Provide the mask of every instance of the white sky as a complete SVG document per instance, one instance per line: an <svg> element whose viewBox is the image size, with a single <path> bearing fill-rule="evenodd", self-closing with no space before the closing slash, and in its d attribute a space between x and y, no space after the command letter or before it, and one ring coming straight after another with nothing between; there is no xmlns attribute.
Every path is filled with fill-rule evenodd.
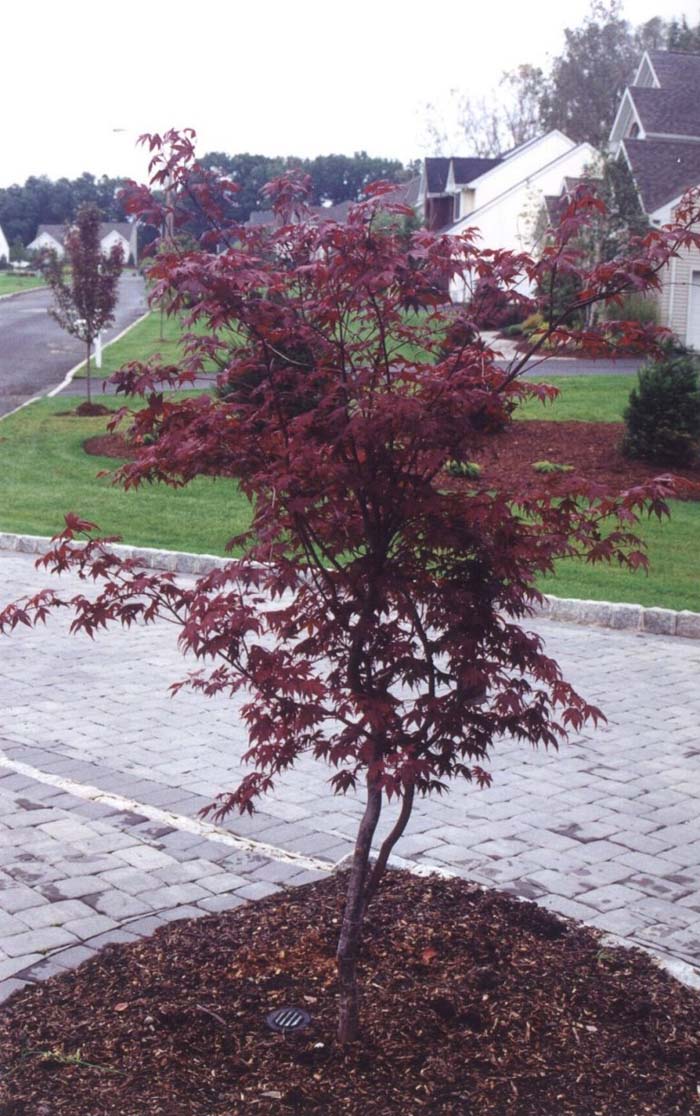
<svg viewBox="0 0 700 1116"><path fill-rule="evenodd" d="M426 102L443 102L453 87L478 97L494 88L503 72L525 62L543 65L562 48L564 26L578 26L589 9L589 0L491 0L479 5L462 0L412 3L408 0L324 0L187 0L123 0L118 4L101 4L99 0L5 0L2 23L0 187L23 180L30 174L74 177L85 171L145 179L146 157L134 147L137 134L187 126L196 128L200 154L209 150L307 156L365 149L373 154L406 160L424 154ZM695 24L700 18L700 0L624 0L624 15L635 25L657 15L685 15Z"/></svg>

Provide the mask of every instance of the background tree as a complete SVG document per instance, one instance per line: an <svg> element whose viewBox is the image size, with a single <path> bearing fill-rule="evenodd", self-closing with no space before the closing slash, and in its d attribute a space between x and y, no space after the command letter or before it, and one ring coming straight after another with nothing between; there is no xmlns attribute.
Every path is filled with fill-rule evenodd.
<svg viewBox="0 0 700 1116"><path fill-rule="evenodd" d="M87 404L91 407L91 355L93 345L100 331L113 321L117 298L118 282L124 263L122 248L115 245L107 255L103 254L100 244L100 212L94 204L84 204L78 209L75 224L68 229L64 240L65 260L61 260L51 251L42 261L42 272L53 293L55 304L50 313L62 328L85 343L87 371ZM65 262L69 269L66 277Z"/></svg>
<svg viewBox="0 0 700 1116"><path fill-rule="evenodd" d="M35 236L39 224L60 224L73 221L81 204L94 203L99 209L103 220L122 221L126 218L118 196L126 180L104 176L98 178L91 174L85 173L75 180L64 178L54 181L44 176L30 176L23 185L16 184L0 189L0 224L5 230L9 240L19 240L26 246Z"/></svg>
<svg viewBox="0 0 700 1116"><path fill-rule="evenodd" d="M331 767L333 790L365 794L337 947L340 1042L353 1040L359 1027L357 972L365 913L418 796L443 792L452 778L489 783L483 764L501 735L552 746L598 712L573 691L536 636L522 626L540 596L535 583L562 556L643 566L645 559L630 528L642 508L664 514L668 479L615 496L569 473L502 491L476 479L455 485L444 474L448 461L461 460L511 420L514 405L528 397L550 398L554 388L518 380L531 352L504 372L478 337L467 309L458 323L443 293L451 276L473 276L513 293L521 282L577 267L575 235L598 200L574 198L540 264L522 255L477 249L468 236L447 238L416 230L410 237L378 215L409 216L406 207L382 203L380 188L343 223L291 220L303 210L298 176L286 175L266 190L281 220L272 228L235 229L227 251L163 255L154 265L154 280L170 292L172 310L189 313L184 363L178 368L132 365L117 376L120 391L143 393L147 405L130 416L138 457L118 473L126 488L156 480L179 486L202 474L234 477L251 499L255 514L250 530L230 541L244 556L188 585L116 557L98 540L75 544L93 526L72 515L45 564L56 570L72 568L100 588L91 600L80 594L68 602L47 591L0 613L0 630L43 620L51 608L67 602L76 614L72 628L92 634L110 623L150 622L161 614L180 626L180 644L203 664L185 683L206 694L247 692L241 714L249 731L251 772L211 808L220 819L233 810L248 811L304 753ZM651 232L642 251L582 273L578 307L655 285L657 272L676 248L700 244L689 213L686 227ZM174 134L152 140L156 184L168 182L175 199L195 173L191 136ZM222 365L220 396L203 393L175 401L162 388L183 386L202 361L214 355ZM381 812L396 801L394 824L370 861ZM588 348L599 353L610 350L606 334L588 334ZM158 204L142 190L132 202L152 215ZM555 321L544 337L559 343L568 335ZM218 242L222 236L220 210L209 196ZM238 332L235 346L222 337L222 325ZM629 326L628 337L649 337Z"/></svg>
<svg viewBox="0 0 700 1116"><path fill-rule="evenodd" d="M658 15L636 28L623 17L620 0L595 0L581 26L565 29L563 50L553 60L548 71L525 63L503 77L498 88L478 99L452 89L448 106L427 105L426 145L432 155L461 153L485 156L495 156L537 134L557 128L577 142L589 141L601 151L605 148L625 87L632 81L644 49L700 51L700 22L693 28L684 17L667 20Z"/></svg>

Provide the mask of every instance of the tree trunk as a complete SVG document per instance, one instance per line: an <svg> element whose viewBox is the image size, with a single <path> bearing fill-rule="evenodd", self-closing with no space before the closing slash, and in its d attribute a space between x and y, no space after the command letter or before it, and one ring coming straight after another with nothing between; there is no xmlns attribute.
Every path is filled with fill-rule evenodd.
<svg viewBox="0 0 700 1116"><path fill-rule="evenodd" d="M357 985L357 962L366 905L365 888L373 837L381 811L382 801L382 790L375 785L372 777L368 775L367 803L358 832L348 886L342 925L336 955L339 980L339 1007L338 1040L341 1045L356 1040L359 1028L359 1005Z"/></svg>
<svg viewBox="0 0 700 1116"><path fill-rule="evenodd" d="M91 393L91 365L90 361L91 351L91 343L88 341L86 345L87 356L86 363L87 391L87 401L89 405L92 402Z"/></svg>
<svg viewBox="0 0 700 1116"><path fill-rule="evenodd" d="M397 842L403 834L412 812L415 791L413 783L405 787L400 813L394 826L382 844L365 890L365 905L367 905L375 893L383 875L390 855Z"/></svg>

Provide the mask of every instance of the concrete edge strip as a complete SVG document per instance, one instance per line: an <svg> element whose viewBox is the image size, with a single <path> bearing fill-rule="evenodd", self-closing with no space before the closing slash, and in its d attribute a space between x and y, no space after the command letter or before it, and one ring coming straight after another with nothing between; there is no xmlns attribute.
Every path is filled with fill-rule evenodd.
<svg viewBox="0 0 700 1116"><path fill-rule="evenodd" d="M93 801L123 811L141 814L159 823L226 845L239 851L263 856L267 859L296 866L301 870L332 873L350 866L351 854L334 863L292 852L251 839L239 837L211 823L177 814L109 792L103 792L99 788L43 771L21 761L15 761L0 752L0 768L14 772L88 801ZM700 970L683 960L659 951L635 938L606 934L602 942L616 948L640 948L649 954L661 968L685 985L695 989L700 989ZM442 866L407 861L399 856L390 856L389 863L391 867L406 869L412 874L419 877L436 876L447 879L465 879L456 872ZM49 952L48 956L60 955L67 946ZM529 901L520 896L509 895L521 902ZM482 882L466 880L484 888Z"/></svg>
<svg viewBox="0 0 700 1116"><path fill-rule="evenodd" d="M46 393L46 398L53 398L69 386L80 368L86 363L84 359L70 369L60 384ZM149 317L152 312L150 308L145 313L131 323L117 335L103 345L103 351L115 343L120 340L136 326Z"/></svg>
<svg viewBox="0 0 700 1116"><path fill-rule="evenodd" d="M99 803L117 810L140 814L156 822L202 838L220 843L242 852L259 855L275 861L298 866L300 871L306 870L331 872L333 865L329 862L292 852L252 839L240 837L212 823L178 814L113 793L103 791L92 785L79 783L71 779L43 771L21 761L14 760L0 752L0 768L54 787L82 799Z"/></svg>
<svg viewBox="0 0 700 1116"><path fill-rule="evenodd" d="M561 598L545 595L542 606L534 610L534 615L544 619L635 632L700 640L700 613L687 610L676 611L670 609L633 604ZM198 554L116 544L109 548L120 557L136 559L147 568L158 569L194 576L202 575L226 565L229 559L207 554ZM0 550L34 554L42 554L49 548L50 537L0 532Z"/></svg>
<svg viewBox="0 0 700 1116"><path fill-rule="evenodd" d="M49 289L47 284L40 284L27 289L15 291L0 295L0 301L3 301L23 296L41 290Z"/></svg>

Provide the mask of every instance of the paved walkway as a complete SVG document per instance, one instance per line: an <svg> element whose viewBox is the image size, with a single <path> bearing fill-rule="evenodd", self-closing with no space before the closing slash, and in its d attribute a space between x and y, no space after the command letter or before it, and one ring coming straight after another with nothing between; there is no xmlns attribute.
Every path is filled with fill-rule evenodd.
<svg viewBox="0 0 700 1116"><path fill-rule="evenodd" d="M188 671L175 646L176 630L167 625L124 632L115 630L91 640L67 635L67 618L53 617L45 630L16 632L0 649L0 996L80 962L107 942L132 940L168 920L222 910L323 873L349 852L361 804L329 794L324 770L310 761L293 770L253 819L232 818L223 828L201 825L196 813L217 792L236 783L245 744L235 702L221 697L211 700L184 691L172 700L167 686ZM493 753L494 786L486 791L456 786L446 798L420 802L398 851L406 862L447 868L466 877L531 898L549 908L700 966L700 641L580 627L539 620L533 624L582 694L608 712L608 725L583 732L554 755L506 741ZM32 556L0 551L1 603L46 585L48 574L34 569Z"/></svg>

